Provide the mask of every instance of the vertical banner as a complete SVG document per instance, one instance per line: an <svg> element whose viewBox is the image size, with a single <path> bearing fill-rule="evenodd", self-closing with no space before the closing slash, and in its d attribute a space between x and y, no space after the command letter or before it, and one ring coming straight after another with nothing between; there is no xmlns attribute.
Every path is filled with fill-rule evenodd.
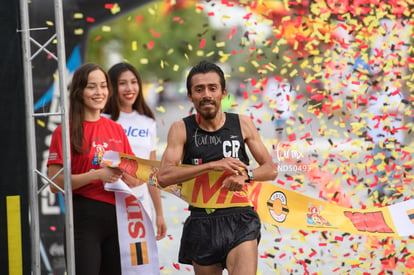
<svg viewBox="0 0 414 275"><path fill-rule="evenodd" d="M114 183L105 183L105 190L115 192L118 227L118 232L120 248L122 272L123 275L146 274L159 274L160 270L158 259L158 254L154 231L148 208L145 207L149 199L147 188L146 184L130 189L121 179Z"/></svg>
<svg viewBox="0 0 414 275"><path fill-rule="evenodd" d="M9 275L23 275L23 270L22 263L23 265L22 252L22 238L21 217L20 196L6 196L7 214L7 221L8 251Z"/></svg>

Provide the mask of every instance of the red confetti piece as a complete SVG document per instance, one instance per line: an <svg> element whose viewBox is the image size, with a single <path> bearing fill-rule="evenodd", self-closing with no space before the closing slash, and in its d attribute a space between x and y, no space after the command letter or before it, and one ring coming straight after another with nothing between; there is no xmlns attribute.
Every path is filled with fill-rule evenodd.
<svg viewBox="0 0 414 275"><path fill-rule="evenodd" d="M256 86L257 83L255 78L252 78L250 82L251 82L251 84L253 87Z"/></svg>
<svg viewBox="0 0 414 275"><path fill-rule="evenodd" d="M283 82L283 79L281 77L275 76L274 79L279 82Z"/></svg>
<svg viewBox="0 0 414 275"><path fill-rule="evenodd" d="M200 48L204 48L206 41L206 39L202 39L200 43Z"/></svg>
<svg viewBox="0 0 414 275"><path fill-rule="evenodd" d="M256 109L259 109L263 107L264 103L263 102L260 104L255 106Z"/></svg>
<svg viewBox="0 0 414 275"><path fill-rule="evenodd" d="M338 241L343 241L343 237L337 236L335 236L335 240Z"/></svg>
<svg viewBox="0 0 414 275"><path fill-rule="evenodd" d="M277 181L278 184L285 185L285 182L279 179Z"/></svg>
<svg viewBox="0 0 414 275"><path fill-rule="evenodd" d="M151 50L153 48L154 44L153 40L152 42L151 40L147 46L148 49Z"/></svg>
<svg viewBox="0 0 414 275"><path fill-rule="evenodd" d="M268 254L266 253L262 255L260 255L260 258L264 259L268 257Z"/></svg>
<svg viewBox="0 0 414 275"><path fill-rule="evenodd" d="M310 132L307 133L302 137L299 139L302 140L308 138L311 136Z"/></svg>
<svg viewBox="0 0 414 275"><path fill-rule="evenodd" d="M105 9L112 9L114 6L114 4L106 4L104 5Z"/></svg>
<svg viewBox="0 0 414 275"><path fill-rule="evenodd" d="M91 17L86 17L86 21L90 23L96 22L95 21L95 19Z"/></svg>
<svg viewBox="0 0 414 275"><path fill-rule="evenodd" d="M289 142L290 140L291 142L296 140L296 134L292 133L294 134L289 135L288 140L289 138Z"/></svg>
<svg viewBox="0 0 414 275"><path fill-rule="evenodd" d="M246 14L244 17L243 15L243 19L249 20L250 18L253 14L251 13Z"/></svg>

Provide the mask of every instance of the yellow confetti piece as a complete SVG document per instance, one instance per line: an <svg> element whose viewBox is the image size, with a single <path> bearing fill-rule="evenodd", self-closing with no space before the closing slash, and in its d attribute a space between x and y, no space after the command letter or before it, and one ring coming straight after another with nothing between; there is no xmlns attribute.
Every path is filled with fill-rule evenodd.
<svg viewBox="0 0 414 275"><path fill-rule="evenodd" d="M79 13L74 13L73 16L74 19L83 19L84 17L83 13L81 13L77 12Z"/></svg>
<svg viewBox="0 0 414 275"><path fill-rule="evenodd" d="M260 67L260 65L257 61L253 60L252 59L251 64L256 68Z"/></svg>
<svg viewBox="0 0 414 275"><path fill-rule="evenodd" d="M45 122L39 119L36 120L36 121L39 126L44 128L46 124L45 123Z"/></svg>
<svg viewBox="0 0 414 275"><path fill-rule="evenodd" d="M173 67L173 71L178 71L180 67L178 64L175 64Z"/></svg>
<svg viewBox="0 0 414 275"><path fill-rule="evenodd" d="M227 55L220 51L219 54L221 56L220 61L222 63L224 63L228 60L229 56L230 55Z"/></svg>
<svg viewBox="0 0 414 275"><path fill-rule="evenodd" d="M137 41L132 41L131 46L132 51L137 51Z"/></svg>
<svg viewBox="0 0 414 275"><path fill-rule="evenodd" d="M221 48L226 46L226 44L223 40L222 42L217 42L216 45L217 48Z"/></svg>
<svg viewBox="0 0 414 275"><path fill-rule="evenodd" d="M49 20L47 20L46 23L47 26L54 26L54 22L53 22Z"/></svg>
<svg viewBox="0 0 414 275"><path fill-rule="evenodd" d="M293 70L292 71L289 75L291 77L293 77L297 75L298 73L299 72L295 69Z"/></svg>
<svg viewBox="0 0 414 275"><path fill-rule="evenodd" d="M120 7L116 2L111 9L111 12L113 15L119 13L121 11Z"/></svg>
<svg viewBox="0 0 414 275"><path fill-rule="evenodd" d="M149 8L148 11L151 15L155 15L157 13L153 8Z"/></svg>
<svg viewBox="0 0 414 275"><path fill-rule="evenodd" d="M160 106L156 107L156 109L158 112L165 113L166 111L164 107L163 106Z"/></svg>
<svg viewBox="0 0 414 275"><path fill-rule="evenodd" d="M111 32L111 26L105 25L104 24L101 28L102 31L105 32Z"/></svg>
<svg viewBox="0 0 414 275"><path fill-rule="evenodd" d="M149 60L146 58L141 58L140 61L141 64L149 64Z"/></svg>
<svg viewBox="0 0 414 275"><path fill-rule="evenodd" d="M74 34L77 35L83 35L84 34L84 30L81 28L75 28L74 30Z"/></svg>
<svg viewBox="0 0 414 275"><path fill-rule="evenodd" d="M163 86L159 86L157 87L156 88L156 93L161 93L164 89L164 87Z"/></svg>

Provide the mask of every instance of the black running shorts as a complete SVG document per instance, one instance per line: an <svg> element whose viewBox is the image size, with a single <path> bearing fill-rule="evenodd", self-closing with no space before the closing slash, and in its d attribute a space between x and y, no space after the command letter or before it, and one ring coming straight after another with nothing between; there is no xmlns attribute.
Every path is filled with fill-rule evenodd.
<svg viewBox="0 0 414 275"><path fill-rule="evenodd" d="M211 265L221 263L225 269L226 258L231 249L246 241L257 239L259 244L261 223L257 213L252 207L239 207L219 209L210 214L206 213L205 209L190 207L191 213L185 222L182 235L179 256L179 262L185 264L192 264L192 260L199 265Z"/></svg>

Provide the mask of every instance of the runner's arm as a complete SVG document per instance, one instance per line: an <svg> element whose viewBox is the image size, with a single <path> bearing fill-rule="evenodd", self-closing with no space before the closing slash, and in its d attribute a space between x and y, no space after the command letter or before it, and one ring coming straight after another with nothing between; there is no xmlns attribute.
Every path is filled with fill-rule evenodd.
<svg viewBox="0 0 414 275"><path fill-rule="evenodd" d="M238 173L242 168L246 168L248 167L239 160L232 158L227 158L220 160L206 163L198 165L180 166L179 165L182 160L184 152L184 147L186 140L186 131L184 121L181 120L173 123L169 131L167 141L167 146L161 160L158 176L158 181L161 187L164 187L189 180L211 171L230 171L233 173Z"/></svg>
<svg viewBox="0 0 414 275"><path fill-rule="evenodd" d="M275 165L270 154L263 143L259 134L256 127L253 122L249 117L244 115L240 115L240 119L242 131L243 136L248 147L252 155L256 161L259 165L257 168L253 169L254 177L254 181L259 181L274 180L277 176L277 170Z"/></svg>

